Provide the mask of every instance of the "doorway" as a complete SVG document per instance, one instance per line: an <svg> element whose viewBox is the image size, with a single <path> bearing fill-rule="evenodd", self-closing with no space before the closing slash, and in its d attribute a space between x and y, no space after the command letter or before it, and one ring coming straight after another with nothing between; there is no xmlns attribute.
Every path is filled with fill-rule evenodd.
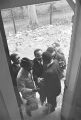
<svg viewBox="0 0 81 120"><path fill-rule="evenodd" d="M58 1L45 3L39 4L28 6L17 7L15 8L10 9L2 10L2 14L3 22L5 30L5 35L6 35L9 52L10 56L13 52L18 53L21 58L24 57L28 57L31 59L35 58L34 57L33 51L37 48L42 48L43 51L45 51L47 47L52 45L56 42L60 44L60 48L61 48L65 56L66 60L66 64L68 64L68 58L69 54L70 44L72 29L72 17L74 14L72 10L65 0L61 0L63 1ZM57 108L61 108L62 103L62 99L64 90L64 79L61 81L62 85L62 92L60 96L58 96L57 101ZM31 20L33 15L31 11L35 11L34 12L35 20L33 21ZM28 9L30 13L31 12L31 15L28 14ZM65 73L66 75L66 71L65 69ZM39 97L38 94L37 97ZM30 7L32 6L32 8ZM40 114L40 111L39 112Z"/></svg>

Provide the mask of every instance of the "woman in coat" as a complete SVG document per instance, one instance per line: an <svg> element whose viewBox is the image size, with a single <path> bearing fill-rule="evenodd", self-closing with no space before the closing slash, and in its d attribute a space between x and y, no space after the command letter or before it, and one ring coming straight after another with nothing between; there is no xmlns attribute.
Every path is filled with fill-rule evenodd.
<svg viewBox="0 0 81 120"><path fill-rule="evenodd" d="M26 103L26 110L28 115L31 116L31 111L37 109L38 108L37 99L36 101L36 96L35 92L37 92L37 90L34 83L32 75L32 65L31 61L27 58L22 58L21 62L20 66L21 64L21 68L17 76L17 84L18 90L21 94L23 99L24 98L27 102Z"/></svg>

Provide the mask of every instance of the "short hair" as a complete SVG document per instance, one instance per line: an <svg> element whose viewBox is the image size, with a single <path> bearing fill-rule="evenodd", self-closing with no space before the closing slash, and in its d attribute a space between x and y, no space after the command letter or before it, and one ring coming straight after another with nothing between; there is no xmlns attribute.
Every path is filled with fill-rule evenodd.
<svg viewBox="0 0 81 120"><path fill-rule="evenodd" d="M21 64L20 62L21 67L26 68L31 68L32 66L32 61L28 58L25 57L21 59Z"/></svg>
<svg viewBox="0 0 81 120"><path fill-rule="evenodd" d="M34 49L34 54L36 57L36 53L43 50L39 49L36 49L35 51Z"/></svg>
<svg viewBox="0 0 81 120"><path fill-rule="evenodd" d="M56 52L55 48L53 47L48 47L46 51L52 54L54 51Z"/></svg>
<svg viewBox="0 0 81 120"><path fill-rule="evenodd" d="M45 63L49 63L50 62L52 58L51 54L47 51L45 52L43 52L42 56L43 60Z"/></svg>
<svg viewBox="0 0 81 120"><path fill-rule="evenodd" d="M10 59L14 62L15 62L16 58L18 55L17 53L13 53L10 55Z"/></svg>

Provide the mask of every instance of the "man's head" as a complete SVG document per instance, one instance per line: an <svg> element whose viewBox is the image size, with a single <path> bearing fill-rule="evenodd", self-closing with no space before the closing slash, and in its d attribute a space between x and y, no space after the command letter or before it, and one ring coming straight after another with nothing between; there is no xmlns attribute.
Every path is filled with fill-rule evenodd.
<svg viewBox="0 0 81 120"><path fill-rule="evenodd" d="M42 58L42 50L41 49L37 49L34 51L34 55L37 60L41 60Z"/></svg>
<svg viewBox="0 0 81 120"><path fill-rule="evenodd" d="M20 60L20 58L18 54L14 53L12 55L11 53L10 59L11 59L13 63L18 64L19 64Z"/></svg>
<svg viewBox="0 0 81 120"><path fill-rule="evenodd" d="M31 60L25 57L21 59L21 64L20 62L21 67L25 68L24 69L29 71L33 69L32 68L33 64L32 64Z"/></svg>
<svg viewBox="0 0 81 120"><path fill-rule="evenodd" d="M49 64L51 62L52 58L51 54L47 51L45 53L44 51L42 55L43 61L44 64Z"/></svg>
<svg viewBox="0 0 81 120"><path fill-rule="evenodd" d="M46 51L50 53L53 58L55 57L56 53L56 51L54 47L48 47Z"/></svg>

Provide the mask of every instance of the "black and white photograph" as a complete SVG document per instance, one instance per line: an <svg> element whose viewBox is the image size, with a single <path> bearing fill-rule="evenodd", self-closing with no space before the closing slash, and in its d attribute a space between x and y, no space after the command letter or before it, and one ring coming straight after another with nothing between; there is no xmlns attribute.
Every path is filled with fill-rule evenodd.
<svg viewBox="0 0 81 120"><path fill-rule="evenodd" d="M79 0L28 0L1 0L0 3L0 120L81 120L81 73L81 32L81 1Z"/></svg>

